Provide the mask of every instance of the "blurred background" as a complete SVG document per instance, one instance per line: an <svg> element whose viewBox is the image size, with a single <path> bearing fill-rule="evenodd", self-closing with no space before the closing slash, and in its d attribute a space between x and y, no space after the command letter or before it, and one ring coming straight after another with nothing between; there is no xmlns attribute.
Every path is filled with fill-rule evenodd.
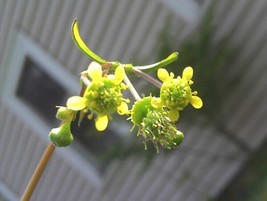
<svg viewBox="0 0 267 201"><path fill-rule="evenodd" d="M106 132L98 133L94 127L94 122L84 121L80 127L71 127L76 140L70 147L57 149L33 195L32 200L77 201L129 201L160 201L164 200L173 201L223 201L228 200L258 201L267 200L267 159L267 128L266 124L267 114L266 71L267 57L267 1L232 0L134 0L56 0L0 0L0 200L19 200L48 142L48 132L59 123L55 119L56 105L65 105L67 97L79 93L79 73L86 69L91 60L78 49L72 40L70 28L74 19L78 18L81 35L90 48L106 60L142 65L157 62L175 51L179 51L179 59L167 68L178 76L186 66L194 67L193 87L204 101L204 107L200 110L195 110L190 106L183 111L177 126L185 135L184 141L179 148L172 151L160 150L159 155L150 145L145 152L142 140L136 137L136 130L129 132L132 126L131 122L115 115ZM158 93L157 89L140 78L129 76L141 94ZM150 72L153 77L156 72Z"/></svg>

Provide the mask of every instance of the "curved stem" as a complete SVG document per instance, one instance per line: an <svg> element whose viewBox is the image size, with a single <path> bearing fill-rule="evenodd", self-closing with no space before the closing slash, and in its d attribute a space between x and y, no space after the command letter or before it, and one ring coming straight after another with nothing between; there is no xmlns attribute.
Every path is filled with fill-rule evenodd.
<svg viewBox="0 0 267 201"><path fill-rule="evenodd" d="M21 198L20 201L29 201L38 182L43 173L46 166L53 153L55 149L55 147L50 141L39 162L39 163L36 168L24 192L24 193Z"/></svg>

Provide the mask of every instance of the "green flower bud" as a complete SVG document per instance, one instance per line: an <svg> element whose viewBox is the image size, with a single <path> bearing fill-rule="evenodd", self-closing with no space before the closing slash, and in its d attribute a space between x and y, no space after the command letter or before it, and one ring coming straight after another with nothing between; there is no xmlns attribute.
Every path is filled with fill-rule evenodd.
<svg viewBox="0 0 267 201"><path fill-rule="evenodd" d="M56 113L56 118L60 120L72 120L74 115L74 111L70 110L65 107L58 107L57 114Z"/></svg>
<svg viewBox="0 0 267 201"><path fill-rule="evenodd" d="M50 141L57 147L64 147L68 146L72 143L73 139L73 136L71 132L70 127L71 120L67 121L65 121L61 126L57 128L53 128L50 132L49 135Z"/></svg>
<svg viewBox="0 0 267 201"><path fill-rule="evenodd" d="M176 134L176 135L173 140L173 141L176 145L177 146L181 144L184 138L184 136L182 132L181 131L177 131Z"/></svg>

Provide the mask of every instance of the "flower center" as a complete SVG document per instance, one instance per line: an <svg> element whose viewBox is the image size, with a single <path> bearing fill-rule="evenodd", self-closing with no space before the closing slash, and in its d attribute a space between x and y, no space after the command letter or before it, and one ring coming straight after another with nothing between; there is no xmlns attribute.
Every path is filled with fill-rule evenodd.
<svg viewBox="0 0 267 201"><path fill-rule="evenodd" d="M117 108L121 103L123 101L123 97L121 91L121 86L116 84L111 80L105 77L104 77L102 81L96 83L92 82L92 84L87 87L84 97L87 99L89 108L94 111L101 114L108 114L117 110Z"/></svg>
<svg viewBox="0 0 267 201"><path fill-rule="evenodd" d="M174 79L164 82L161 88L160 97L163 102L168 108L173 109L183 110L184 107L188 105L191 99L192 95L191 89L189 83L184 81L184 80L177 78L178 79Z"/></svg>

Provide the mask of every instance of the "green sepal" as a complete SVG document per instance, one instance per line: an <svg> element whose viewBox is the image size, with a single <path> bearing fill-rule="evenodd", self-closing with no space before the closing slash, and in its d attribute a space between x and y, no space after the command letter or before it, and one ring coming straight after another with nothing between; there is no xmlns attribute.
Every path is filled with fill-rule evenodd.
<svg viewBox="0 0 267 201"><path fill-rule="evenodd" d="M59 106L56 114L56 118L63 121L64 120L72 120L75 114L75 112L66 108L67 107L63 107Z"/></svg>

